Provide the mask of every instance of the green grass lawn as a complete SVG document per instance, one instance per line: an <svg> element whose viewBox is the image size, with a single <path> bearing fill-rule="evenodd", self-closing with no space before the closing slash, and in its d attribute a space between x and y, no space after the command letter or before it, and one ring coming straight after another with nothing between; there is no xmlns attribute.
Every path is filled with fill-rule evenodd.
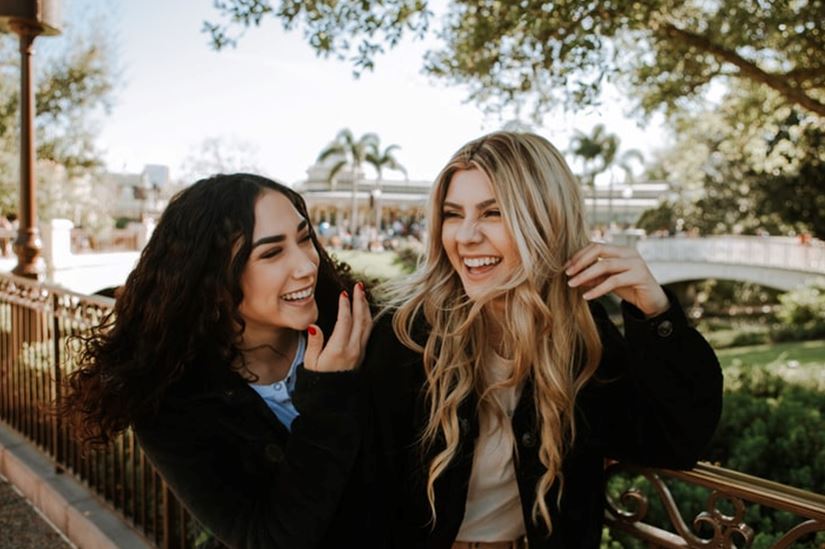
<svg viewBox="0 0 825 549"><path fill-rule="evenodd" d="M790 382L796 382L815 385L825 392L825 341L805 341L803 342L791 342L724 349L717 351L717 355L723 368L727 372L739 371L743 368L762 366Z"/></svg>
<svg viewBox="0 0 825 549"><path fill-rule="evenodd" d="M357 276L360 275L369 278L377 278L385 280L405 275L400 267L392 263L396 256L394 252L387 251L383 252L371 252L348 250L336 250L329 253L334 256L350 265Z"/></svg>

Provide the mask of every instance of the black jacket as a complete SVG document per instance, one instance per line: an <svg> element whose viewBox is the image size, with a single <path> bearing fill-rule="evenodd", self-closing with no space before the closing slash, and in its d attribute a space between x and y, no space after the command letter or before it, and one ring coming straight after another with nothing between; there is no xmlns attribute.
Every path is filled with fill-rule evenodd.
<svg viewBox="0 0 825 549"><path fill-rule="evenodd" d="M713 434L721 412L722 378L718 361L705 339L688 325L679 304L671 297L671 309L652 319L646 319L639 310L623 302L626 338L613 325L601 305L591 306L605 349L596 375L580 393L576 405L576 440L563 461L564 488L560 507L557 503L558 481L554 484L546 499L553 523L553 534L548 537L542 520L537 524L531 519L537 481L545 470L538 457L539 442L532 396L534 387L528 379L511 422L518 449L515 460L517 479L530 548L598 548L604 513L604 459L608 457L644 465L671 468L691 468ZM424 392L424 374L419 355L402 346L393 333L387 318L376 325L366 359L375 447L387 505L385 519L393 528L392 546L450 548L463 519L475 442L479 428L473 398L459 406L461 441L457 456L435 484L437 520L433 528L425 488L428 462L440 447L423 456L417 443L428 416Z"/></svg>
<svg viewBox="0 0 825 549"><path fill-rule="evenodd" d="M362 385L359 372L320 373L306 370L301 365L298 369L293 402L300 414L293 422L291 434L262 400L237 373L198 375L197 381L181 380L168 392L156 417L135 426L141 446L175 493L194 516L229 547L286 549L337 547L358 535L347 513L357 516L359 510L341 503L344 492L358 492L352 482L352 471L360 446L364 418Z"/></svg>

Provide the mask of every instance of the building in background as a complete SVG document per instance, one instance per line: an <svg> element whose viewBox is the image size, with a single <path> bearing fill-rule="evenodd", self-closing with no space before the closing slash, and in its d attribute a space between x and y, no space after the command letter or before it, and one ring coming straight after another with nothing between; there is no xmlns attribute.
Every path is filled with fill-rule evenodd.
<svg viewBox="0 0 825 549"><path fill-rule="evenodd" d="M121 173L109 172L104 176L115 189L116 199L111 214L113 218L118 219L140 220L146 217L158 218L167 205L169 200L182 186L178 183L171 180L169 167L164 165L147 164L140 173Z"/></svg>
<svg viewBox="0 0 825 549"><path fill-rule="evenodd" d="M327 223L335 227L348 227L352 208L353 180L356 184L356 198L359 226L379 227L382 231L396 226L400 223L406 226L418 223L423 219L427 200L432 183L428 180L383 179L378 180L365 177L363 172L356 173L348 169L341 170L331 182L328 177L330 167L316 163L307 170L307 179L294 185L295 190L303 196L307 204L312 222L317 226Z"/></svg>
<svg viewBox="0 0 825 549"><path fill-rule="evenodd" d="M341 170L331 182L328 177L329 167L316 163L307 170L307 179L298 183L294 187L306 200L312 222L317 226L324 222L336 227L348 227L351 208L353 179L357 184L357 198L359 226L379 227L382 231L392 227L399 221L404 224L422 223L432 182L428 180L378 180L365 177L363 173L357 174L350 170ZM632 226L644 211L657 207L670 196L670 184L664 180L632 184L617 183L609 186L597 185L594 198L589 187L583 188L587 219L593 226Z"/></svg>

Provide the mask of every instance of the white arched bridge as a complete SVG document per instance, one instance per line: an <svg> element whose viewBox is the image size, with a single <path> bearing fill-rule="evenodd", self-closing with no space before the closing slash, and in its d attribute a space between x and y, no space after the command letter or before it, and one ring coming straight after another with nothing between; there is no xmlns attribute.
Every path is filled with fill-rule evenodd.
<svg viewBox="0 0 825 549"><path fill-rule="evenodd" d="M711 278L751 282L785 291L795 288L811 278L825 277L825 242L816 240L804 242L797 238L777 237L726 236L692 238L688 237L654 238L638 240L636 246L641 255L648 263L654 276L662 284Z"/></svg>

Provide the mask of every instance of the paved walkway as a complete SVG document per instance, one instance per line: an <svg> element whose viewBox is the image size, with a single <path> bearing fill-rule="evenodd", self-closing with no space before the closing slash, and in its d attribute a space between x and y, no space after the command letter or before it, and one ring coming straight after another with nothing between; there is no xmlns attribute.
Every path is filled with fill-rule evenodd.
<svg viewBox="0 0 825 549"><path fill-rule="evenodd" d="M5 549L67 549L73 547L38 514L25 498L20 495L6 480L0 477L0 548Z"/></svg>

